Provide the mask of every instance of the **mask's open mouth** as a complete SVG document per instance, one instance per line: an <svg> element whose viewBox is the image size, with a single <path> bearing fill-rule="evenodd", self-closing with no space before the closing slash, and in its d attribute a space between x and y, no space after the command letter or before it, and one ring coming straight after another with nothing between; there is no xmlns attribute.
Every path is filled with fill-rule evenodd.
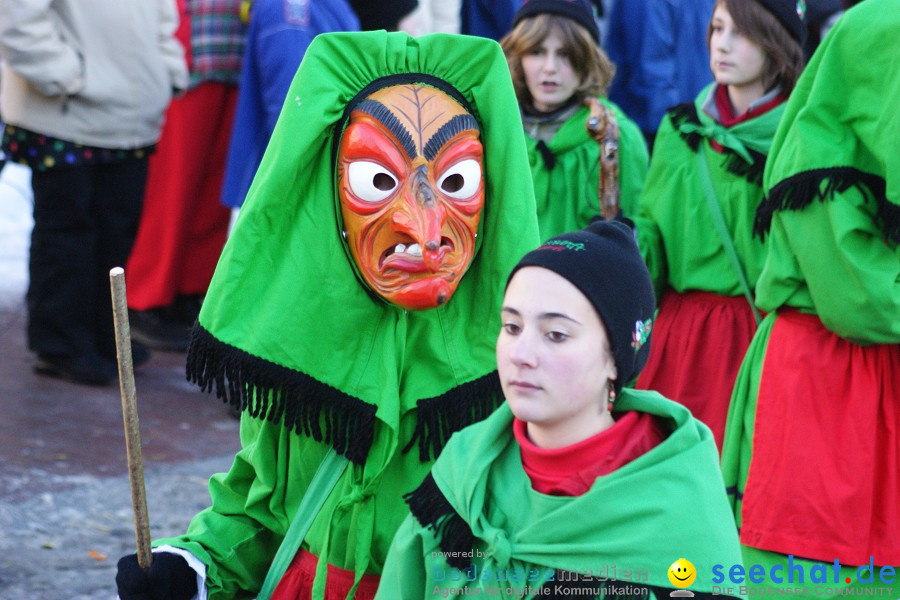
<svg viewBox="0 0 900 600"><path fill-rule="evenodd" d="M388 248L383 252L379 261L379 269L388 268L395 268L406 271L419 271L424 269L423 248L418 242L409 239ZM439 254L441 260L446 254L455 250L455 246L450 238L442 236Z"/></svg>

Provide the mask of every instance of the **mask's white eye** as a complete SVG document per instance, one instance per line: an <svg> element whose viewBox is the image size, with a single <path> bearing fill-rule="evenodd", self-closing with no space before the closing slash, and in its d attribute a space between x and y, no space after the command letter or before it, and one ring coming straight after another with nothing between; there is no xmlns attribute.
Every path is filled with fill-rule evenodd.
<svg viewBox="0 0 900 600"><path fill-rule="evenodd" d="M362 200L368 202L379 202L387 198L397 188L397 177L392 174L379 164L368 161L354 161L349 164L347 173L349 185L353 193Z"/></svg>
<svg viewBox="0 0 900 600"><path fill-rule="evenodd" d="M442 175L438 182L438 187L443 193L452 198L461 199L467 198L471 196L476 192L481 181L481 168L477 160L471 159L467 159L455 164Z"/></svg>

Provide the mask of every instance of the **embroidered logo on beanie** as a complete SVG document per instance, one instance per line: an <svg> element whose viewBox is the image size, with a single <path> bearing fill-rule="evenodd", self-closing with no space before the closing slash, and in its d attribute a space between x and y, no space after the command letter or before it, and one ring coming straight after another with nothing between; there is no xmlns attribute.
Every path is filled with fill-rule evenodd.
<svg viewBox="0 0 900 600"><path fill-rule="evenodd" d="M649 318L644 321L636 320L634 330L632 333L632 341L631 345L637 352L644 345L649 338L652 327L653 319Z"/></svg>

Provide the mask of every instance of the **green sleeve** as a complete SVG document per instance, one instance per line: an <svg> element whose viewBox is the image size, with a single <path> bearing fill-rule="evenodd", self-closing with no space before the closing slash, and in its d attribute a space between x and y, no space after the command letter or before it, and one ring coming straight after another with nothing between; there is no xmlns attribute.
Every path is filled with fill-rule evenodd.
<svg viewBox="0 0 900 600"><path fill-rule="evenodd" d="M230 471L212 476L209 487L212 504L193 518L186 533L178 537L154 541L154 545L168 544L188 550L207 565L206 584L210 598L252 598L259 591L274 556L290 524L289 514L293 515L311 477L310 468L313 472L322 459L324 444L305 443L304 460L291 461L288 436L292 436L295 443L312 441L292 434L282 426L244 416L241 420L242 449L237 453Z"/></svg>
<svg viewBox="0 0 900 600"><path fill-rule="evenodd" d="M684 149L680 147L684 145L675 131L668 114L663 119L657 133L654 154L655 160L651 161L649 172L633 217L635 223L639 248L650 273L657 299L659 299L666 288L668 279L667 259L661 230L654 214L660 189L666 185L670 176L668 163L656 157L671 155L670 149L683 153Z"/></svg>
<svg viewBox="0 0 900 600"><path fill-rule="evenodd" d="M842 337L859 344L887 343L892 344L900 343L900 246L886 240L875 219L873 203L867 201L857 188L853 187L829 200L815 201L798 211L781 210L773 216L769 253L758 288L759 306L768 311L786 305L816 313L827 328Z"/></svg>
<svg viewBox="0 0 900 600"><path fill-rule="evenodd" d="M600 213L598 193L599 171L599 145L587 133L586 124L590 110L585 105L567 120L547 145L554 158L551 168L545 163L536 141L529 137L527 143L541 239L582 228ZM607 100L601 99L605 106L613 111L620 128L619 177L621 210L625 216L632 216L645 181L648 165L648 154L645 140L636 125L614 105Z"/></svg>

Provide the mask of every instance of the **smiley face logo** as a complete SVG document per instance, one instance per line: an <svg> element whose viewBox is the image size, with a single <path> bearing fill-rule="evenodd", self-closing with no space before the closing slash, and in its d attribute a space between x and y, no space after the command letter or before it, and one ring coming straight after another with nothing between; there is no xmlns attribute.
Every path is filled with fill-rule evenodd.
<svg viewBox="0 0 900 600"><path fill-rule="evenodd" d="M670 581L676 588L686 588L693 584L696 578L696 570L693 564L684 558L680 558L672 564L667 573Z"/></svg>

